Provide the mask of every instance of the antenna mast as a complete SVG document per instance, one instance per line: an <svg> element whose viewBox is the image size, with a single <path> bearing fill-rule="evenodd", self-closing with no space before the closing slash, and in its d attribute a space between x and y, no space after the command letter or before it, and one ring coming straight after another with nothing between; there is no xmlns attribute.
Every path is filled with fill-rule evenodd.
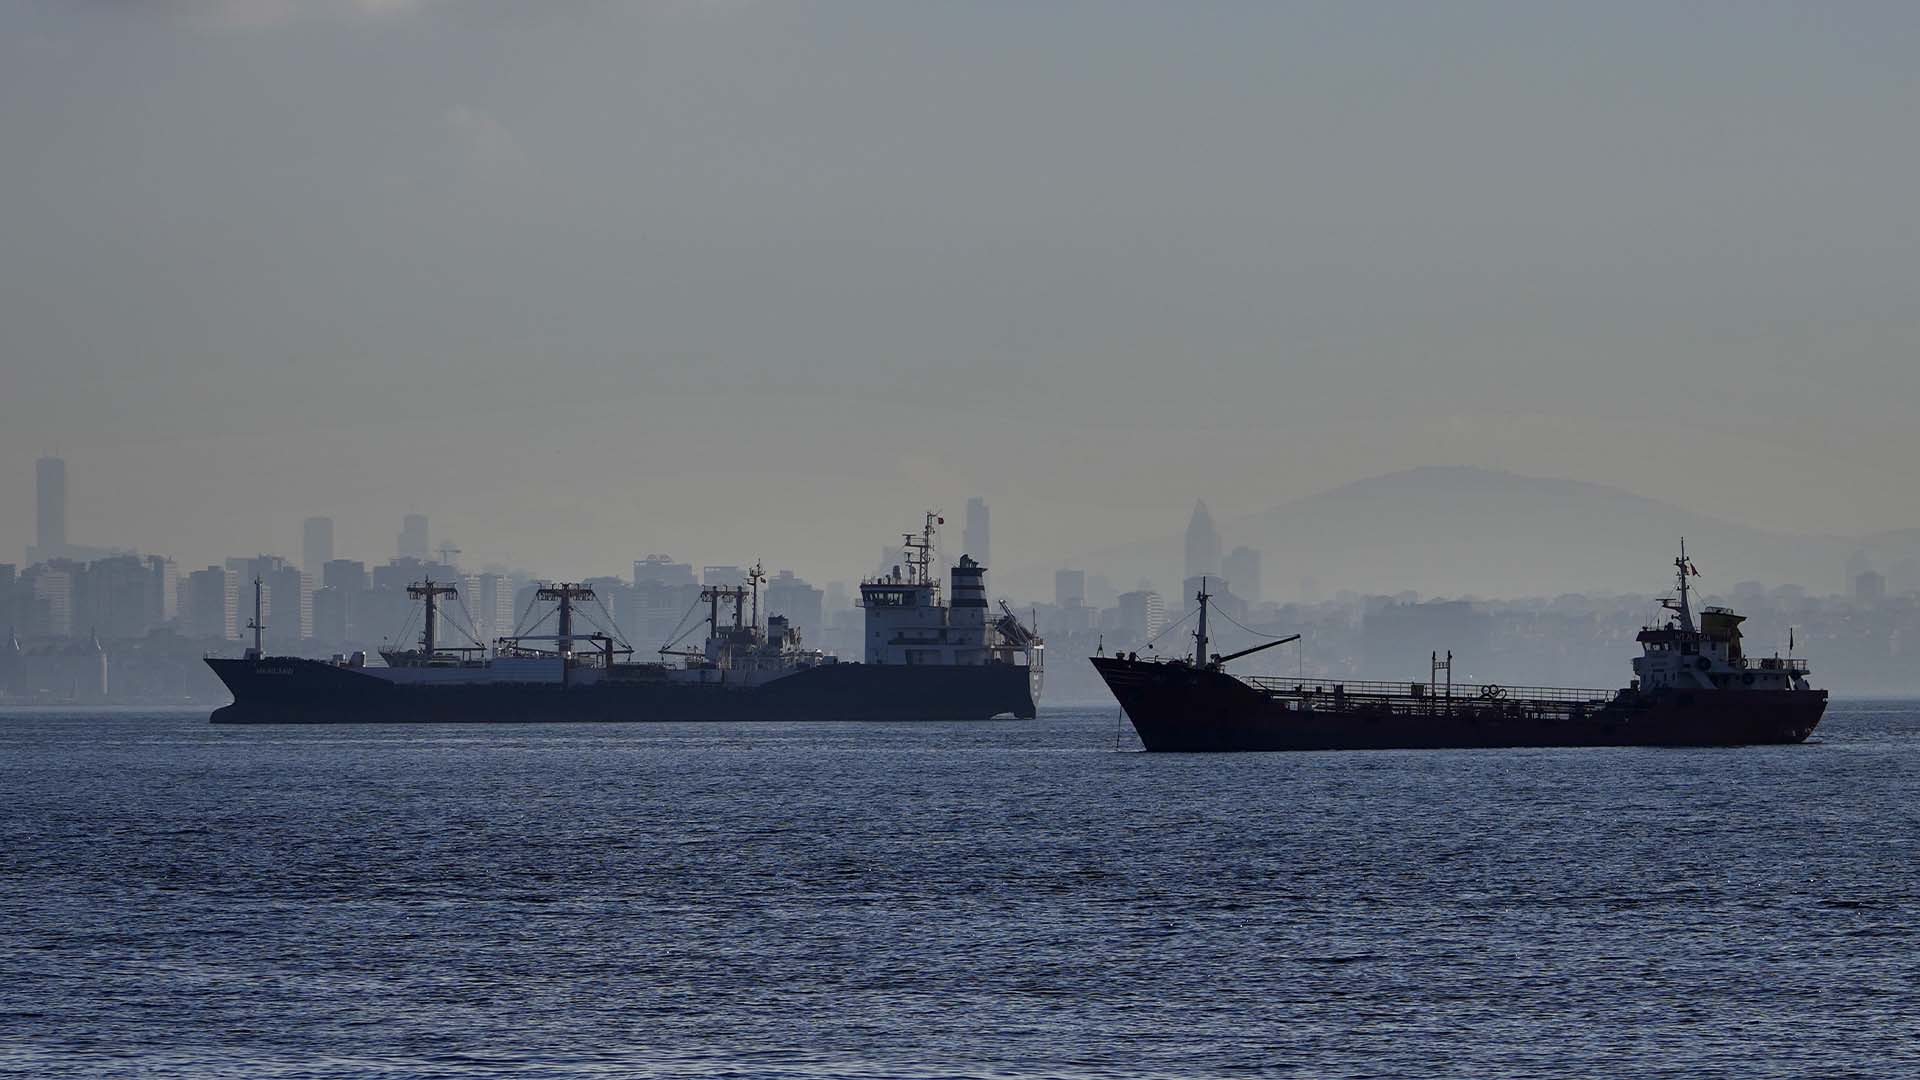
<svg viewBox="0 0 1920 1080"><path fill-rule="evenodd" d="M747 571L752 590L752 627L757 630L761 627L759 598L758 592L760 585L766 578L761 561L757 560L755 564Z"/></svg>
<svg viewBox="0 0 1920 1080"><path fill-rule="evenodd" d="M909 572L910 582L916 584L932 584L931 564L932 554L935 547L935 526L943 521L934 511L927 511L923 527L919 534L908 533L903 535L903 545L906 550L905 559Z"/></svg>

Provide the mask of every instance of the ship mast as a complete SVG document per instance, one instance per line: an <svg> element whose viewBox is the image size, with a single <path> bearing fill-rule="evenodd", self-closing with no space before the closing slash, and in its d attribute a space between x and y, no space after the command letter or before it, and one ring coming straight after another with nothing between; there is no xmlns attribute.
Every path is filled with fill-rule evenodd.
<svg viewBox="0 0 1920 1080"><path fill-rule="evenodd" d="M934 579L931 566L935 542L936 527L944 522L944 518L934 511L927 511L922 531L918 534L903 534L903 542L910 583L924 585L937 585Z"/></svg>
<svg viewBox="0 0 1920 1080"><path fill-rule="evenodd" d="M1196 598L1199 604L1197 627L1195 633L1195 645L1194 664L1196 668L1206 668L1206 660L1208 640L1207 629L1208 605L1210 598L1206 584L1206 576L1202 575L1199 591Z"/></svg>
<svg viewBox="0 0 1920 1080"><path fill-rule="evenodd" d="M590 586L574 583L560 582L538 588L536 595L538 599L555 601L558 605L558 623L556 637L556 649L563 658L571 658L574 639L573 628L573 600L595 600L595 593Z"/></svg>
<svg viewBox="0 0 1920 1080"><path fill-rule="evenodd" d="M254 594L254 607L252 619L245 626L253 631L253 644L250 657L257 660L263 657L263 634L266 627L262 617L262 579L257 573L253 580Z"/></svg>
<svg viewBox="0 0 1920 1080"><path fill-rule="evenodd" d="M437 644L437 597L457 594L457 588L450 584L438 584L429 577L423 583L407 586L409 598L420 599L424 605L424 622L421 638L421 647L423 655L430 660L435 655Z"/></svg>
<svg viewBox="0 0 1920 1080"><path fill-rule="evenodd" d="M761 562L757 559L755 564L747 571L752 590L752 627L757 631L761 625L760 617L759 588L761 583L767 579Z"/></svg>
<svg viewBox="0 0 1920 1080"><path fill-rule="evenodd" d="M1672 609L1680 616L1681 629L1690 632L1696 631L1696 627L1690 609L1690 588L1689 579L1691 567L1686 555L1684 536L1681 540L1680 555L1675 561L1678 583L1678 597L1677 606Z"/></svg>

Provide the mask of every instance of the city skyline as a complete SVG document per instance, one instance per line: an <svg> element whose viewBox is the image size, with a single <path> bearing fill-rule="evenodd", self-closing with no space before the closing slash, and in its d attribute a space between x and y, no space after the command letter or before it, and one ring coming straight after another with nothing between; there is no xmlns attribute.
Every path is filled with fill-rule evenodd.
<svg viewBox="0 0 1920 1080"><path fill-rule="evenodd" d="M406 586L429 577L454 583L483 615L464 627L498 635L511 628L512 594L540 581L573 578L612 590L638 637L656 632L698 587L747 583L744 565L707 563L677 562L657 552L631 562L631 575L545 574L495 565L477 569L453 565L461 549L444 540L433 558L427 517L405 514L392 556L384 562L334 558L332 518L318 515L304 519L298 564L278 555L230 556L201 570L163 554L114 553L64 543L67 475L61 458L37 458L37 538L25 569L5 563L8 582L25 580L42 609L35 624L39 633L71 637L86 620L93 634L103 612L110 637L173 624L194 633L239 638L247 583L261 578L269 626L302 639L353 634L364 641L401 617ZM1131 593L1117 593L1103 563L1092 571L1070 566L1051 571L1053 629L1066 635L1103 628L1141 628L1164 619L1166 604L1153 581L1142 576ZM1261 551L1242 544L1223 554L1224 542L1203 500L1198 500L1187 522L1183 570L1174 604L1200 589L1200 576L1210 574L1217 604L1247 616L1264 604ZM1920 546L1890 562L1859 547L1846 556L1842 595L1870 609L1893 597L1920 597ZM827 631L846 607L848 582L830 578L818 589L793 569L781 567L768 582L768 611L795 615L796 625ZM982 496L968 498L960 549L987 542L988 505ZM123 591L130 599L85 603L79 581L111 574L100 588ZM1746 605L1764 601L1768 586L1758 580L1736 582L1731 594ZM1791 581L1774 589L1778 595L1806 595L1805 587ZM1288 603L1316 601L1305 581ZM44 546L59 553L50 561L35 558ZM650 589L664 589L665 601L644 599ZM371 588L368 599L348 601Z"/></svg>
<svg viewBox="0 0 1920 1080"><path fill-rule="evenodd" d="M1181 572L1177 577L1168 566L1139 575L1138 554L1149 548L1138 540L1105 545L1105 554L1084 547L1048 566L1030 559L1000 570L1001 579L1018 578L1017 590L1027 595L1042 595L1060 563L1074 565L1117 558L1119 563L1108 570L1181 582L1184 592L1202 572L1217 578L1244 600L1255 603L1264 598L1263 550L1235 541L1231 552L1203 499L1196 500L1187 523ZM179 557L175 552L120 544L103 547L79 545L66 540L68 480L64 459L45 456L36 459L35 540L62 537L52 556L85 562L117 555L158 554L185 566L235 557L225 554L208 560ZM1851 540L1843 537L1811 538L1850 549L1845 571L1832 591L1849 592L1862 570L1871 569L1876 557L1883 568L1892 571L1902 590L1920 587L1920 530L1897 531ZM409 512L401 516L399 532L387 547L390 556L419 563L460 561L466 566L483 566L502 572L517 564L478 557L443 538L434 545L427 515ZM334 518L328 514L302 518L298 542L277 548L295 554L297 565L317 580L321 566L332 560L335 551ZM944 526L937 541L937 558L944 559L969 552L969 542L987 543L989 506L983 496L970 496L965 501L964 520ZM813 567L811 573L825 581L856 581L865 571L851 554L826 567ZM640 565L629 557L613 555L614 567L570 568L547 574L554 579L615 576L628 565ZM1298 600L1324 584L1310 565L1298 582L1281 588ZM1801 574L1774 575L1774 581L1816 584L1826 578L1826 568L1818 565ZM1505 477L1534 484L1557 484L1553 479L1464 471L1481 477ZM41 542L27 546L20 566L44 561ZM1333 587L1366 592L1371 582L1360 578L1334 582ZM1515 598L1541 593L1522 589L1490 592L1489 596ZM1420 584L1395 579L1380 584L1389 592ZM355 549L365 562L380 563L378 547L371 550ZM1600 591L1636 591L1637 585L1592 585ZM1867 549L1891 543L1894 554L1871 555ZM1448 469L1415 470L1403 475L1448 474ZM1094 572L1093 581L1107 582L1110 574ZM1320 493L1306 501L1330 496L1343 489ZM1367 483L1390 481L1394 477L1375 477ZM1244 535L1248 527L1243 521L1236 536ZM1675 537L1687 531L1683 520ZM1244 579L1239 587L1231 586L1236 577ZM755 558L764 561L768 556L756 552Z"/></svg>
<svg viewBox="0 0 1920 1080"><path fill-rule="evenodd" d="M1454 463L1611 485L1774 532L1853 535L1920 525L1907 403L1920 396L1910 202L1920 151L1896 137L1917 101L1903 62L1920 14L1874 5L1815 19L1790 6L1524 9L1476 2L1416 12L1243 7L1199 19L1158 5L796 13L750 5L616 5L544 22L467 3L236 5L41 5L12 11L0 43L0 93L38 107L0 114L0 143L30 163L0 195L9 247L1 462L57 448L72 473L71 538L193 553L292 549L305 516L335 515L341 547L375 552L403 513L421 512L480 560L615 570L637 550L781 551L811 566L874 547L905 517L982 493L995 505L999 564L1066 562L1087 536L1130 534L1206 500L1223 523L1375 475ZM0 468L0 506L25 505L34 477ZM0 518L0 551L20 552L33 524ZM1162 153L1140 158L1144 130L1167 137Z"/></svg>

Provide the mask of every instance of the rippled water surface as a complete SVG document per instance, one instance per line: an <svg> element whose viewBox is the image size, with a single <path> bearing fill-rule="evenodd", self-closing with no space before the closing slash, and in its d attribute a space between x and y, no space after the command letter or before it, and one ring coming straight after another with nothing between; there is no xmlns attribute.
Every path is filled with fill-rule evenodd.
<svg viewBox="0 0 1920 1080"><path fill-rule="evenodd" d="M1036 721L964 726L221 728L193 714L0 715L0 1071L37 1076L1225 1076L1920 1076L1920 705L1839 702L1810 745L1767 749L1396 752L1195 757L1141 755L1109 711L1053 711Z"/></svg>

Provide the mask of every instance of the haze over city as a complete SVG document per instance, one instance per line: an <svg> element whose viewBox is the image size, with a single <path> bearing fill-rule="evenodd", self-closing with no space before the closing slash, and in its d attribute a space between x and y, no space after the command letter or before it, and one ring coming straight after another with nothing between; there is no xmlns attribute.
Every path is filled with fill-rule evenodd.
<svg viewBox="0 0 1920 1080"><path fill-rule="evenodd" d="M55 452L72 468L75 539L169 552L186 565L297 547L303 517L332 515L343 552L382 557L404 512L426 513L473 558L566 574L617 573L651 550L794 565L821 579L857 576L921 509L990 499L1003 563L1043 570L1112 544L1176 536L1197 497L1228 522L1344 483L1424 465L1468 465L1598 483L1772 532L1842 537L1920 525L1910 408L1920 389L1915 281L1914 11L1903 5L1288 7L679 4L571 7L343 2L15 6L0 41L5 422L0 433L0 551L31 544L32 458Z"/></svg>
<svg viewBox="0 0 1920 1080"><path fill-rule="evenodd" d="M1784 0L14 0L0 9L0 1072L54 1078L973 1077L1920 1077L1920 423L1920 3Z"/></svg>

